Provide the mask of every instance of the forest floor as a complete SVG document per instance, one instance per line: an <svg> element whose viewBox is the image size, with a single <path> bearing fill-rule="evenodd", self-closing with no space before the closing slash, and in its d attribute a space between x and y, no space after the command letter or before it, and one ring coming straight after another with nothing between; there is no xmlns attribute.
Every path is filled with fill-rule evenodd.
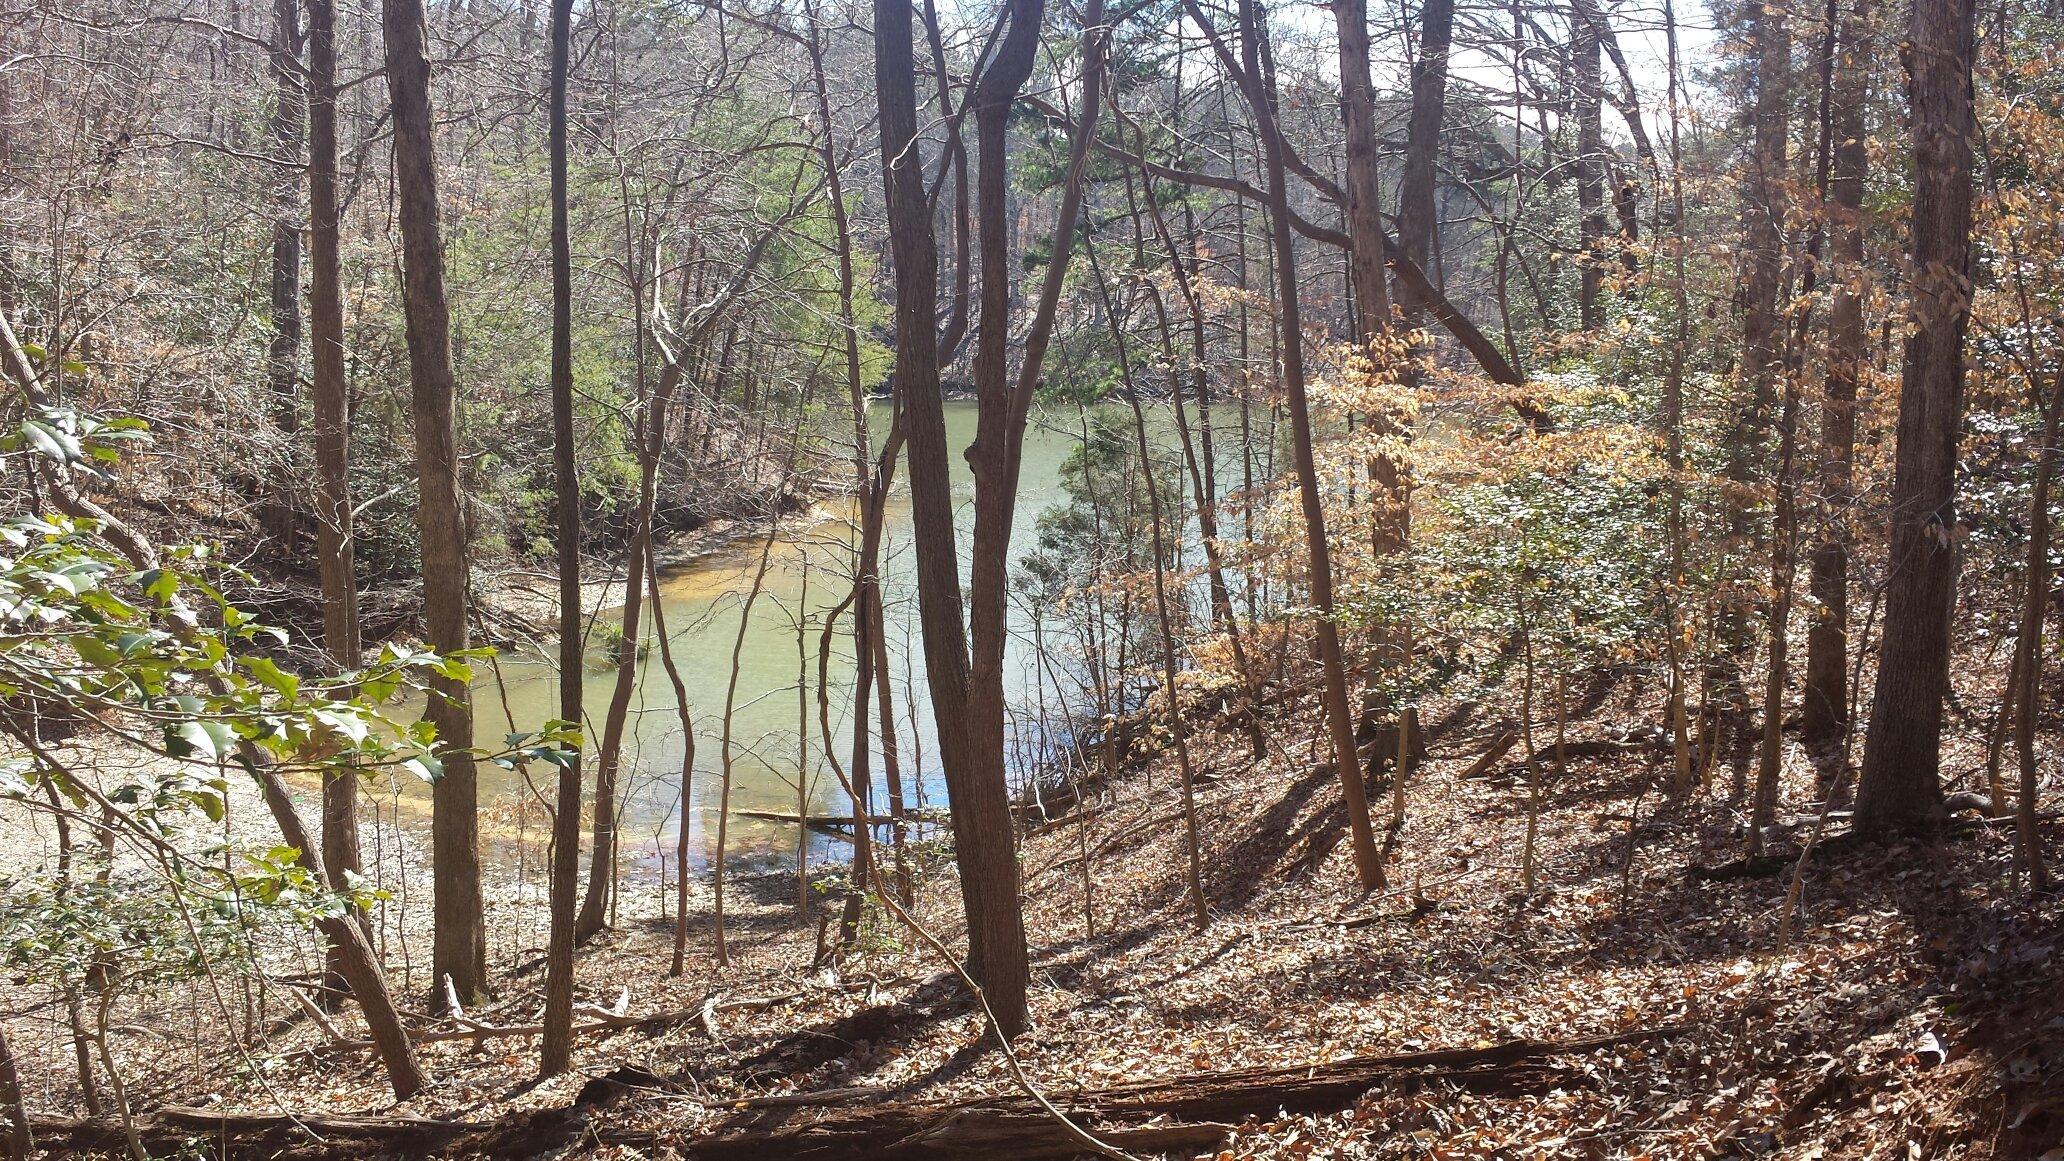
<svg viewBox="0 0 2064 1161"><path fill-rule="evenodd" d="M1252 762L1244 735L1200 734L1198 805L1209 928L1193 926L1178 784L1169 754L1138 764L1080 821L1036 830L1022 850L1033 958L1033 1030L1014 1043L1025 1079L1068 1108L1079 1090L1281 1064L1311 1075L1354 1056L1649 1033L1605 1048L1544 1054L1544 1067L1488 1073L1409 1067L1331 1101L1258 1105L1187 1142L1178 1155L1212 1157L2064 1157L2064 906L2013 885L2010 829L1968 821L1935 840L1873 848L1833 840L1808 866L1788 948L1777 937L1797 837L1812 827L1813 767L1795 746L1784 798L1802 819L1764 865L1741 865L1741 816L1723 804L1728 777L1698 805L1669 807L1659 789L1667 753L1637 750L1575 759L1540 785L1537 892L1520 892L1528 793L1518 750L1467 778L1503 725L1491 708L1431 715L1428 759L1411 781L1383 892L1359 891L1344 842L1338 783L1313 757L1320 735L1314 706L1294 705L1270 723L1271 757ZM879 1109L916 1109L937 1124L894 1143L907 1156L1013 1156L1008 1117L990 1145L967 1145L970 1114L948 1102L1021 1090L968 995L940 958L881 919L836 970L811 967L824 927L799 913L793 873L738 878L727 900L728 967L717 967L707 886L691 893L685 974L668 976L674 927L651 888L626 888L620 924L581 959L583 1021L659 1017L579 1037L574 1074L535 1084L530 1037L456 1038L424 1045L435 1087L395 1108L372 1059L302 1020L254 1050L266 1067L221 1072L189 1092L153 1090L176 1104L254 1111L428 1116L478 1127L315 1143L287 1128L239 1138L249 1155L877 1156L835 1135ZM470 1015L498 1027L533 1023L541 1004L541 969L500 978L500 1000ZM926 865L916 915L949 942L961 928L949 865ZM1609 687L1570 728L1573 742L1653 717ZM1944 769L1973 771L1976 735L1956 738ZM195 1147L219 1154L207 1130L186 1122ZM1382 826L1388 776L1371 783ZM1155 1131L1129 1124L1136 1153Z"/></svg>

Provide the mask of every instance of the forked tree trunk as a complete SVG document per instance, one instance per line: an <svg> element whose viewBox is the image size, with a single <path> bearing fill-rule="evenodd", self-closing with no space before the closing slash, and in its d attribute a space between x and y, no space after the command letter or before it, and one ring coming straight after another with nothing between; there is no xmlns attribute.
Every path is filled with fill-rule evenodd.
<svg viewBox="0 0 2064 1161"><path fill-rule="evenodd" d="M665 607L661 599L656 562L648 555L645 581L661 663L673 691L678 723L682 731L683 753L679 769L680 789L680 815L675 845L677 884L674 913L674 927L669 975L679 977L684 973L686 956L688 867L691 849L693 798L693 778L696 750L693 714L684 679L671 649L671 640L665 618Z"/></svg>
<svg viewBox="0 0 2064 1161"><path fill-rule="evenodd" d="M451 352L449 304L446 298L423 0L382 0L382 24L394 130L394 163L402 245L403 297L412 390L426 637L431 648L447 654L468 648L468 569L464 504L457 451L456 384ZM464 681L435 677L424 716L435 726L443 771L433 787L432 853L434 874L432 1008L445 1007L445 979L463 1004L485 994L487 981L478 830L478 802L470 690Z"/></svg>
<svg viewBox="0 0 2064 1161"><path fill-rule="evenodd" d="M876 888L872 838L865 821L872 813L869 733L871 704L877 681L880 596L878 571L887 477L893 471L893 455L900 438L892 432L878 482L873 463L856 312L856 279L850 223L834 142L833 121L815 0L805 0L802 42L810 62L813 94L822 128L820 157L827 185L839 278L839 329L851 424L854 490L861 506L860 545L855 559L852 596L855 667L849 781L855 822L854 883L841 912L840 945L848 947L859 937L865 893ZM892 842L896 845L899 875L902 870L900 787L892 796ZM885 754L893 749L887 715L883 717ZM820 670L820 703L828 699L825 671ZM827 709L824 742L828 754L832 744ZM884 687L882 709L889 708Z"/></svg>
<svg viewBox="0 0 2064 1161"><path fill-rule="evenodd" d="M673 402L686 376L684 357L668 356L655 390L647 398L641 369L638 389L641 411L634 428L633 444L639 464L639 485L625 565L626 587L618 651L613 658L614 680L597 749L591 848L587 888L574 927L575 943L584 943L613 921L616 898L619 818L618 783L631 700L636 690L645 603L644 577L653 549L653 527L660 462ZM688 351L700 350L716 324L756 270L778 232L816 198L814 191L792 201L785 213L763 227L716 296L701 306L702 316L686 336ZM683 280L677 309L685 315L688 305L688 284ZM720 360L719 393L725 373Z"/></svg>
<svg viewBox="0 0 2064 1161"><path fill-rule="evenodd" d="M1973 0L1914 0L1909 31L1914 199L1910 231L1912 286L1897 434L1883 640L1855 808L1857 830L1883 833L1933 822L1942 812L1939 761L1956 575L1954 488L1964 386L1964 339L1970 316L1970 249L1974 125L1972 103Z"/></svg>
<svg viewBox="0 0 2064 1161"><path fill-rule="evenodd" d="M908 5L900 0L876 3L876 78L897 289L897 390L907 424L921 625L954 827L969 934L969 967L982 985L1000 1033L1008 1039L1025 1029L1028 973L1004 752L1002 664L1006 633L1008 555L1025 425L1061 290L1095 113L1086 89L1084 125L1074 144L1047 277L1023 343L1022 362L1014 382L1008 369L1011 287L1007 190L1007 131L1010 114L1035 58L1043 13L1042 0L1012 0L1004 36L979 78L971 101L976 123L981 325L973 368L979 404L977 437L967 456L976 482L969 615L964 633L942 406L937 395L938 351L917 352L914 345L932 343L937 272L916 127Z"/></svg>
<svg viewBox="0 0 2064 1161"><path fill-rule="evenodd" d="M978 401L977 434L966 456L975 478L974 526L968 585L968 745L958 787L949 782L970 935L969 958L1006 1039L1025 1029L1028 972L1005 763L1003 663L1007 631L1009 547L1030 397L1051 328L1068 256L1087 138L1095 132L1095 113L1087 108L1074 150L1048 271L1035 317L1026 333L1018 377L1014 382L1009 367L1013 270L1008 219L1008 124L1016 99L1036 60L1044 0L1010 0L1007 27L971 98L976 130L975 216L980 275L978 291L979 321L972 371ZM957 553L950 541L926 544L921 527L917 551Z"/></svg>
<svg viewBox="0 0 2064 1161"><path fill-rule="evenodd" d="M574 930L576 943L589 940L606 927L615 891L618 836L618 790L623 742L638 671L638 644L643 632L644 588L642 580L651 546L651 529L657 466L658 425L666 412L657 398L650 401L638 427L641 467L640 498L635 508L625 567L626 584L619 645L612 659L614 678L596 756L596 780L587 884Z"/></svg>

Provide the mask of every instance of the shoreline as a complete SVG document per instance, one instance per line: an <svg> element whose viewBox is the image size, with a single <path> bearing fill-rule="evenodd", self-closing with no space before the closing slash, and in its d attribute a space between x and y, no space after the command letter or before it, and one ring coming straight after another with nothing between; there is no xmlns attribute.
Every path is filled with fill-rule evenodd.
<svg viewBox="0 0 2064 1161"><path fill-rule="evenodd" d="M553 639L559 599L557 571L513 567L476 570L473 599L485 643L506 644L517 641L513 635L497 631L496 622L512 622L525 630L523 644L536 644ZM652 550L661 577L691 569L700 561L765 533L762 521L715 516L692 528L655 539ZM580 614L589 618L622 605L624 556L620 553L606 557L584 558ZM772 530L776 537L789 528L813 526L835 518L825 507L827 501L851 496L851 489L817 479L814 486L794 495L796 507L777 519Z"/></svg>

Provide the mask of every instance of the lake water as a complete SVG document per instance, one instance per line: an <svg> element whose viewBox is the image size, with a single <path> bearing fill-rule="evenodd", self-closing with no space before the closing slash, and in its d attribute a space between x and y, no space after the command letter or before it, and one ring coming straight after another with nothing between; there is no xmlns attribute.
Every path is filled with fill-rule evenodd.
<svg viewBox="0 0 2064 1161"><path fill-rule="evenodd" d="M850 815L850 804L823 758L817 707L817 655L824 617L849 591L857 538L855 502L841 497L782 524L773 538L765 580L746 627L733 716L733 817L727 842L734 857L794 855L797 827L737 816L740 810L797 811L799 776L812 811ZM713 854L721 779L719 744L731 659L745 603L766 539L748 534L662 574L660 587L674 659L687 687L698 737L689 811L690 850L705 861ZM911 805L945 806L917 630L907 474L900 471L886 511L883 574L889 656L904 790ZM626 861L672 851L682 818L679 778L684 743L674 696L656 643L640 659L623 757L623 835ZM475 687L475 719L482 740L498 739L506 723L502 698L521 730L557 715L556 659L531 651L510 651L499 658L499 677L484 664ZM1075 422L1070 413L1033 423L1027 433L1011 552L1011 567L1036 544L1038 516L1063 500L1060 466L1080 440L1060 426ZM1052 702L1052 679L1036 680L1029 613L1015 604L1005 676L1020 753L1042 692ZM973 401L948 401L945 408L964 567L972 529L972 478L961 452L974 436L976 411ZM842 763L851 747L852 623L850 611L838 622L830 668L832 728ZM615 678L593 633L585 695L591 768ZM482 800L527 794L519 776L483 763ZM874 765L876 810L886 810L877 737ZM813 836L813 857L844 850L839 840ZM889 412L878 404L873 417L879 440ZM799 703L798 677L807 668L807 708ZM620 622L620 603L600 613L600 620ZM547 771L532 773L549 798ZM649 614L641 635L653 641ZM805 628L799 657L798 622Z"/></svg>

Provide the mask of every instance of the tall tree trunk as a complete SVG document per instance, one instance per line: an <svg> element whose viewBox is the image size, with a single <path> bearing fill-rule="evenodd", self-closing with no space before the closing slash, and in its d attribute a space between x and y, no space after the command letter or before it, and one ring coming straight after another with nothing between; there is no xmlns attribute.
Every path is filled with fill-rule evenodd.
<svg viewBox="0 0 2064 1161"><path fill-rule="evenodd" d="M887 488L901 439L900 431L890 432L878 473L873 465L856 309L856 284L851 227L834 142L833 121L815 0L805 0L803 43L810 60L813 92L822 129L820 156L826 180L838 268L840 344L852 427L854 488L861 505L860 545L856 554L852 595L855 668L849 782L855 818L854 892L849 893L841 914L840 943L847 947L859 937L865 893L876 889L873 845L866 820L872 814L869 732L870 703L880 679L885 765L893 766L893 727L890 719L885 656L878 647L883 630L879 567ZM899 882L903 879L901 793L891 772L892 843L895 847ZM828 701L827 672L820 667L820 705ZM831 747L827 709L825 746Z"/></svg>
<svg viewBox="0 0 2064 1161"><path fill-rule="evenodd" d="M1729 481L1744 494L1760 488L1761 465L1777 399L1777 380L1783 368L1782 288L1784 265L1785 168L1788 151L1788 107L1791 43L1786 13L1769 0L1758 0L1751 14L1750 46L1756 69L1756 92L1752 108L1753 136L1743 218L1746 269L1743 273L1741 382L1748 397L1729 439L1727 470ZM1735 756L1735 796L1744 790L1749 701L1742 673L1751 647L1750 619L1755 600L1744 587L1726 597L1715 689L1724 723L1717 723ZM1731 506L1728 536L1745 556L1752 556L1757 532L1745 505Z"/></svg>
<svg viewBox="0 0 2064 1161"><path fill-rule="evenodd" d="M422 0L382 0L385 61L394 125L394 161L402 242L403 296L413 400L426 637L431 648L445 654L468 648L466 524L457 450L456 395L440 229L426 22ZM470 691L465 681L434 678L425 716L435 726L443 771L433 789L432 853L434 882L432 1007L442 1009L446 978L463 1004L485 994L486 944L481 891L477 790Z"/></svg>
<svg viewBox="0 0 2064 1161"><path fill-rule="evenodd" d="M1422 4L1420 49L1411 71L1411 104L1407 128L1407 147L1398 195L1398 243L1407 258L1424 270L1437 244L1436 165L1443 122L1455 0L1427 0ZM1419 309L1418 295L1408 286L1399 284L1397 298L1409 315Z"/></svg>
<svg viewBox="0 0 2064 1161"><path fill-rule="evenodd" d="M1026 1028L1026 991L1029 979L1005 766L1002 667L1006 636L1008 544L1014 515L1023 441L1034 386L1054 322L1080 197L1081 179L1096 121L1100 74L1085 66L1083 125L1072 147L1070 169L1056 223L1054 253L1025 337L1021 364L1014 382L1008 368L1012 263L1008 251L1007 122L1025 79L1030 73L1039 41L1043 0L1011 0L1007 28L971 98L977 135L976 207L981 267L980 323L973 369L979 408L975 443L967 450L976 477L968 636L959 635L957 546L952 536L950 482L944 477L943 412L933 445L935 399L915 402L904 395L901 319L907 287L900 282L905 254L932 270L928 280L936 282L936 256L898 247L899 377L909 429L915 536L927 664L944 664L931 674L970 936L969 967L982 985L1000 1033L1008 1039ZM914 98L888 91L902 83L884 75L893 66L908 70L907 10L890 11L890 0L877 5L877 78L885 154L915 133ZM893 248L903 194L900 160L888 168ZM909 391L935 395L936 352ZM1098 26L1085 29L1087 50L1108 31ZM955 705L965 711L964 722L945 722ZM907 99L914 115L905 127L902 106ZM922 181L914 175L911 184L922 195Z"/></svg>
<svg viewBox="0 0 2064 1161"><path fill-rule="evenodd" d="M1964 384L1964 340L1970 314L1969 276L1974 124L1972 102L1973 0L1914 0L1909 31L1909 86L1914 164L1914 199L1910 239L1912 286L1897 431L1884 635L1856 802L1855 827L1865 832L1885 832L1933 822L1941 813L1939 770L1943 699L1947 689L1956 571L1954 489Z"/></svg>
<svg viewBox="0 0 2064 1161"><path fill-rule="evenodd" d="M976 131L975 213L979 272L977 333L972 372L978 403L977 434L966 455L975 478L974 526L969 578L968 752L959 787L949 783L970 931L969 964L986 990L1006 1038L1025 1028L1026 958L1005 767L1003 661L1007 631L1007 566L1025 419L1008 366L1013 291L1008 210L1008 124L1012 108L1035 60L1044 0L1010 0L1007 28L989 63L977 79L972 100ZM1066 205L1048 273L1065 270L1073 205ZM1045 336L1028 334L1022 368L1038 366L1034 344ZM1085 123L1084 135L1094 132L1094 121Z"/></svg>
<svg viewBox="0 0 2064 1161"><path fill-rule="evenodd" d="M1365 350L1370 342L1389 333L1391 326L1391 300L1385 278L1385 240L1380 213L1380 161L1377 149L1373 87L1370 71L1366 0L1334 0L1333 9L1338 37L1342 111L1346 151L1345 214L1349 244L1349 283L1355 301L1356 337ZM1268 127L1264 132L1264 153L1270 140L1275 140L1278 161L1285 147L1272 108L1266 115ZM1263 105L1273 100L1273 93L1267 93ZM1257 108L1257 122L1265 115Z"/></svg>
<svg viewBox="0 0 2064 1161"><path fill-rule="evenodd" d="M1770 586L1766 619L1768 650L1762 707L1763 721L1751 814L1750 851L1761 853L1764 830L1773 824L1783 768L1784 697L1788 673L1790 639L1788 629L1795 575L1793 559L1796 533L1796 494L1795 465L1797 441L1798 377L1787 372L1778 426L1780 443L1774 488Z"/></svg>
<svg viewBox="0 0 2064 1161"><path fill-rule="evenodd" d="M2043 644L2050 585L2049 553L2052 541L2050 498L2059 458L2060 423L2064 423L2064 373L2053 372L2030 504L2028 542L2014 673L2019 684L2017 697L2007 698L2014 705L2014 737L2019 775L2016 820L2016 860L2032 891L2043 892L2051 885L2038 829L2040 773L2037 763L2035 740L2041 707Z"/></svg>
<svg viewBox="0 0 2064 1161"><path fill-rule="evenodd" d="M1829 336L1820 439L1821 538L1814 551L1809 584L1815 611L1808 630L1802 732L1808 743L1825 746L1840 740L1848 727L1848 509L1854 502L1853 464L1856 427L1855 402L1865 351L1863 306L1864 242L1862 203L1868 165L1866 113L1870 0L1854 0L1840 21L1832 89L1832 168L1827 211L1833 231Z"/></svg>
<svg viewBox="0 0 2064 1161"><path fill-rule="evenodd" d="M922 648L957 840L971 833L963 790L971 769L974 741L969 726L969 669L954 525L954 510L936 342L937 257L923 177L924 165L918 130L911 9L908 0L875 0L873 7L876 86L895 303L894 391L906 431ZM986 890L994 876L968 875L971 849L962 845L956 852L963 868L963 898L969 921L971 951L997 935L984 925L995 919ZM1020 948L1022 932L1013 873L1006 906L993 909L1016 921ZM978 963L985 989L997 981L995 964ZM1008 842L1008 831L988 839Z"/></svg>
<svg viewBox="0 0 2064 1161"><path fill-rule="evenodd" d="M1384 881L1356 747L1343 652L1335 612L1331 564L1302 357L1302 326L1281 131L1276 117L1273 78L1263 72L1264 34L1254 0L1240 0L1244 85L1262 140L1282 337L1281 362L1292 427L1291 436L1307 542L1311 601L1318 611L1314 631L1323 674L1325 709L1336 769L1351 830L1351 844L1359 883L1366 890L1377 889ZM1360 136L1353 128L1365 115L1373 135L1373 111L1369 101L1365 25L1360 15L1341 19L1344 41L1351 37L1365 46L1359 54L1343 49L1343 101L1350 123L1350 143ZM1371 304L1387 301L1380 260L1369 264L1364 245L1353 258L1355 288L1368 318ZM1361 195L1349 198L1351 222L1360 210L1366 211L1365 226L1375 221L1374 185L1363 175ZM1339 0L1341 7L1360 8L1353 0ZM1192 17L1202 21L1202 12L1192 6ZM1350 173L1350 189L1356 188L1356 175Z"/></svg>
<svg viewBox="0 0 2064 1161"><path fill-rule="evenodd" d="M1687 238L1684 233L1684 189L1681 142L1680 67L1675 7L1671 0L1664 0L1671 178L1673 332L1670 357L1664 374L1663 398L1660 413L1669 478L1668 501L1669 574L1665 591L1670 671L1667 714L1672 740L1671 798L1684 798L1692 792L1696 779L1687 711L1688 662L1684 591L1686 587L1684 508L1684 373L1690 338L1690 304L1686 266Z"/></svg>
<svg viewBox="0 0 2064 1161"><path fill-rule="evenodd" d="M315 513L320 581L323 598L324 644L330 664L342 672L361 665L361 632L354 562L353 508L349 474L350 417L345 365L337 159L335 6L333 0L310 0L308 38L309 327L311 340L312 412L316 462ZM358 772L348 767L326 766L322 778L322 851L333 888L342 889L363 866L356 812ZM328 976L341 984L342 969L332 948Z"/></svg>
<svg viewBox="0 0 2064 1161"><path fill-rule="evenodd" d="M883 761L883 774L891 821L890 839L895 869L898 898L907 907L913 903L913 887L906 851L908 829L905 793L901 777L900 757L891 684L892 678L886 636L886 623L878 582L871 594L872 609L868 612L874 661L874 676ZM884 495L886 490L879 482L893 465L893 458L884 457L881 471L877 473L877 490ZM879 524L881 516L872 518Z"/></svg>
<svg viewBox="0 0 2064 1161"><path fill-rule="evenodd" d="M1580 221L1580 327L1587 332L1596 331L1604 322L1601 292L1604 266L1606 153L1602 135L1602 80L1598 29L1575 4L1570 15L1573 101L1577 135L1576 150L1577 189Z"/></svg>
<svg viewBox="0 0 2064 1161"><path fill-rule="evenodd" d="M270 276L270 290L273 331L268 350L268 377L272 398L275 425L284 437L298 433L298 356L303 327L299 294L301 247L299 182L289 169L280 180L276 194ZM270 62L276 96L271 129L277 156L290 163L302 157L304 96L300 74L300 25L296 0L274 0ZM290 475L281 481L270 501L272 530L281 553L291 553L292 507Z"/></svg>
<svg viewBox="0 0 2064 1161"><path fill-rule="evenodd" d="M550 17L549 167L551 228L551 394L559 598L558 718L576 726L582 721L585 666L584 662L580 565L581 518L575 442L572 352L572 288L568 191L567 97L573 0L553 0ZM582 788L580 756L577 752L557 769L550 878L550 919L540 1075L553 1076L570 1068L572 1010L574 990L575 909ZM633 574L629 582L634 591L642 587L644 577Z"/></svg>
<svg viewBox="0 0 2064 1161"><path fill-rule="evenodd" d="M626 586L619 641L613 660L614 678L597 751L591 846L586 889L575 925L575 942L587 942L606 927L615 890L618 835L618 790L622 751L631 700L637 687L638 645L643 632L644 586L641 580L651 548L651 530L658 462L658 425L665 413L660 400L649 400L638 424L636 442L640 448L640 497L634 511L625 566Z"/></svg>
<svg viewBox="0 0 2064 1161"><path fill-rule="evenodd" d="M671 649L671 639L665 618L665 607L660 593L656 563L649 553L647 559L646 586L662 667L673 690L677 719L682 732L683 752L679 768L680 790L680 815L675 846L677 885L669 976L680 977L685 971L687 933L687 891L693 804L693 778L696 756L695 730L692 710L684 678Z"/></svg>
<svg viewBox="0 0 2064 1161"><path fill-rule="evenodd" d="M646 398L641 369L639 389L643 408L634 429L633 443L639 463L639 485L625 565L626 588L618 650L612 660L615 673L596 756L596 773L588 883L573 929L574 943L583 943L604 929L614 914L618 849L618 779L631 699L636 690L647 588L642 579L650 567L660 461L673 402L686 376L685 353L667 356L655 390ZM755 270L777 232L808 203L808 198L792 202L787 212L762 230L688 337L688 350L701 350L727 306ZM688 283L683 279L676 312L686 312ZM719 365L718 391L726 371Z"/></svg>

